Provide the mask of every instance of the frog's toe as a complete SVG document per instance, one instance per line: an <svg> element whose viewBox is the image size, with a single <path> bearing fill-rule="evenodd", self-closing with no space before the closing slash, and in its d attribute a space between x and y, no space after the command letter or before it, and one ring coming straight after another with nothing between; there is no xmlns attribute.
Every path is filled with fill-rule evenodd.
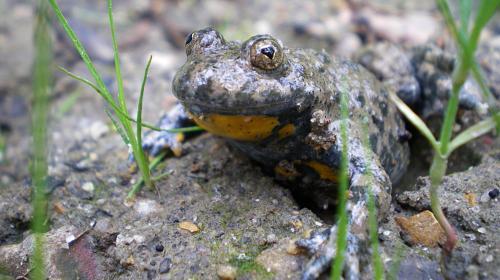
<svg viewBox="0 0 500 280"><path fill-rule="evenodd" d="M336 253L337 226L333 226L330 228L318 233L313 234L310 238L298 240L295 245L308 251L312 256L311 260L307 263L302 275L301 279L306 280L316 279L329 268ZM345 257L344 267L343 271L346 279L360 279L359 260L357 256L359 249L358 238L354 235L348 232L347 239L347 245Z"/></svg>
<svg viewBox="0 0 500 280"><path fill-rule="evenodd" d="M312 256L311 260L307 263L306 267L303 272L301 279L304 280L308 280L317 279L321 273L327 270L330 265L332 260L335 255L336 249L335 238L336 232L336 225L323 231L313 234L310 238L298 240L296 243L297 246L304 249L309 252Z"/></svg>

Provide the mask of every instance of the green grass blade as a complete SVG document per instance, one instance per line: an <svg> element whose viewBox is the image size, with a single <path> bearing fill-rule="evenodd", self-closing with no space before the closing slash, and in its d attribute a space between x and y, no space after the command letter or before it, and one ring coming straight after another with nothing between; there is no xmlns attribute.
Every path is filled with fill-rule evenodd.
<svg viewBox="0 0 500 280"><path fill-rule="evenodd" d="M373 162L373 153L370 148L369 136L369 132L367 124L363 122L363 137L362 141L363 147L363 157L365 160L364 164L365 168L365 174L367 177L367 192L368 198L367 202L368 214L368 224L371 248L372 248L372 263L374 270L374 279L381 280L385 278L384 273L384 266L381 258L379 252L378 226L377 219L377 211L375 203L375 199L373 194L372 189L374 183L374 179L372 171L370 167L371 162Z"/></svg>
<svg viewBox="0 0 500 280"><path fill-rule="evenodd" d="M410 122L416 127L429 142L435 151L439 152L440 148L438 143L430 130L421 118L416 114L394 93L390 93L389 97L392 102L396 105L399 110L406 118Z"/></svg>
<svg viewBox="0 0 500 280"><path fill-rule="evenodd" d="M90 87L95 91L103 98L109 103L113 103L114 105L114 101L113 99L109 100L107 95L104 94L98 86L94 84L90 81L89 80L70 71L61 66L58 66L58 69L62 72L74 79L85 84Z"/></svg>
<svg viewBox="0 0 500 280"><path fill-rule="evenodd" d="M134 199L137 193L141 190L142 186L144 183L144 179L141 177L132 187L132 188L129 192L126 198L127 201L130 201ZM162 160L166 157L168 151L164 151L154 158L149 165L149 170L154 170Z"/></svg>
<svg viewBox="0 0 500 280"><path fill-rule="evenodd" d="M65 98L65 99L59 107L56 114L56 118L61 118L70 110L74 107L81 95L80 92L76 91L75 91Z"/></svg>
<svg viewBox="0 0 500 280"><path fill-rule="evenodd" d="M446 0L436 0L439 9L445 20L445 22L451 34L459 46L459 48L463 53L462 60L469 63L474 59L472 47L470 47L468 38L466 37L466 33L460 32L459 31L454 20L450 9Z"/></svg>
<svg viewBox="0 0 500 280"><path fill-rule="evenodd" d="M495 99L487 84L483 74L480 67L476 62L472 66L471 70L474 78L480 87L484 99L486 100L490 107L490 109L494 108L495 104Z"/></svg>
<svg viewBox="0 0 500 280"><path fill-rule="evenodd" d="M493 117L488 118L479 122L463 131L454 138L450 143L448 153L449 154L462 145L491 131L496 127L496 123ZM500 113L497 113L497 118L499 114L500 116Z"/></svg>
<svg viewBox="0 0 500 280"><path fill-rule="evenodd" d="M31 173L33 189L33 196L32 200L33 208L33 217L31 223L31 228L34 235L34 244L33 255L30 261L31 268L30 279L41 280L46 279L45 262L44 234L47 230L47 226L46 221L48 216L46 187L48 170L47 159L47 135L48 105L48 96L52 86L52 63L53 59L52 52L52 46L49 31L49 8L46 2L42 0L37 2L37 7L36 22L34 34L35 50L35 55L33 79L33 98L32 123L33 155Z"/></svg>
<svg viewBox="0 0 500 280"><path fill-rule="evenodd" d="M143 99L145 86L149 70L152 60L152 56L150 56L148 60L144 74L143 80L141 86L140 94L138 102L136 121L137 119L136 126L136 131L138 142L138 146L142 146L142 113Z"/></svg>
<svg viewBox="0 0 500 280"><path fill-rule="evenodd" d="M91 75L95 80L97 84L97 87L101 90L103 94L107 96L105 100L113 100L112 96L107 89L101 77L97 71L89 56L84 47L67 21L55 0L48 0L60 24L63 28L72 42L75 48L81 57Z"/></svg>
<svg viewBox="0 0 500 280"><path fill-rule="evenodd" d="M142 175L146 185L151 186L153 184L150 177L150 170L148 169L148 165L143 154L142 147L138 145L136 135L135 135L130 122L127 118L122 116L118 113L118 117L127 135L130 142L130 146L134 155L137 164ZM120 63L118 46L117 42L114 22L113 17L112 4L112 0L108 0L108 14L110 30L112 38L112 42L114 54L115 69L116 77L118 88L118 101L123 112L128 115L126 103L123 86L123 79L122 79Z"/></svg>
<svg viewBox="0 0 500 280"><path fill-rule="evenodd" d="M403 243L399 243L397 247L393 257L392 258L393 261L389 271L387 279L390 280L396 280L398 279L398 275L400 268L401 262L404 257L406 254L407 250L404 244Z"/></svg>
<svg viewBox="0 0 500 280"><path fill-rule="evenodd" d="M145 155L144 151L142 148L142 111L144 91L146 82L152 59L152 56L150 56L147 63L144 73L143 81L142 81L138 103L137 109L137 113L136 120L137 118L136 128L137 142L138 150L137 148L138 154L138 156L141 158L137 161L145 162L144 163L148 164L148 159ZM150 172L149 168L148 167L148 172Z"/></svg>
<svg viewBox="0 0 500 280"><path fill-rule="evenodd" d="M472 51L474 51L477 45L481 32L487 23L496 12L500 4L500 1L496 0L481 0L479 6L475 20L469 39Z"/></svg>
<svg viewBox="0 0 500 280"><path fill-rule="evenodd" d="M471 7L472 1L470 0L460 0L460 28L462 33L464 34L468 34L468 27L471 11Z"/></svg>
<svg viewBox="0 0 500 280"><path fill-rule="evenodd" d="M108 117L111 121L114 128L119 134L126 145L130 145L130 142L127 135L123 129L119 122L111 113L108 109L105 109L105 111Z"/></svg>
<svg viewBox="0 0 500 280"><path fill-rule="evenodd" d="M340 129L342 149L342 154L340 171L339 182L339 190L338 194L339 200L337 208L337 218L338 216L337 226L336 255L333 261L332 267L331 278L333 280L340 280L343 270L345 258L345 252L347 244L348 220L346 206L347 203L346 194L348 190L348 122L349 115L348 108L348 99L347 94L343 88L341 88L341 118Z"/></svg>
<svg viewBox="0 0 500 280"><path fill-rule="evenodd" d="M117 82L118 90L118 100L121 108L126 114L127 108L124 93L123 85L123 81L121 73L121 68L120 63L118 46L117 42L114 22L112 14L113 14L112 9L112 0L108 0L108 11L109 23L112 39L113 51L114 57L115 73Z"/></svg>
<svg viewBox="0 0 500 280"><path fill-rule="evenodd" d="M6 151L7 148L6 139L2 132L0 130L0 164L4 163Z"/></svg>
<svg viewBox="0 0 500 280"><path fill-rule="evenodd" d="M103 97L116 113L121 115L123 117L132 122L137 123L137 121L125 113L115 104L114 100L107 100L107 98L97 86L87 79L72 72L64 68L59 66L58 69L67 75L76 80L85 84L90 87L94 90L102 97ZM180 128L168 129L162 129L151 124L142 122L142 126L152 130L159 131L164 131L173 133L186 132L190 132L203 131L203 129L197 126Z"/></svg>

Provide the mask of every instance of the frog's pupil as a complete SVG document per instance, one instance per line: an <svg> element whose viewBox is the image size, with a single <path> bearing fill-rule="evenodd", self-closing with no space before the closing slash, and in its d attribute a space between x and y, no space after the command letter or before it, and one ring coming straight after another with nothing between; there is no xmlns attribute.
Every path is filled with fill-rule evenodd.
<svg viewBox="0 0 500 280"><path fill-rule="evenodd" d="M274 46L273 48L272 46L269 46L262 48L260 52L268 57L269 59L273 59L275 52Z"/></svg>
<svg viewBox="0 0 500 280"><path fill-rule="evenodd" d="M185 44L187 45L191 42L193 37L193 33L189 34L186 38Z"/></svg>

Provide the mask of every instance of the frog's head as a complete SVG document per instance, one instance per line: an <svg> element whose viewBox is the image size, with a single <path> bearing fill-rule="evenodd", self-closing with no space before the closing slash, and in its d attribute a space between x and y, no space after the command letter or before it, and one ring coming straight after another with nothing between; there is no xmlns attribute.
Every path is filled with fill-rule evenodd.
<svg viewBox="0 0 500 280"><path fill-rule="evenodd" d="M281 42L269 35L261 35L253 36L243 43L225 40L221 34L212 28L207 28L191 33L186 40L187 61L177 72L173 81L173 92L199 125L216 134L239 140L259 140L265 138L282 125L279 117L300 110L306 106L317 87L313 81L306 72L307 67L301 60L294 56L292 51L283 47Z"/></svg>

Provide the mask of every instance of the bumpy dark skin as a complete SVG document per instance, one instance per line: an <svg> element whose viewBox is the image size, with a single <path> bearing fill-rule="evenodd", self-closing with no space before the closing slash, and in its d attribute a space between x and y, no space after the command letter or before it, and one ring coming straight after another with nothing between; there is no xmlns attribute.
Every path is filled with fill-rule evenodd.
<svg viewBox="0 0 500 280"><path fill-rule="evenodd" d="M358 254L366 254L361 259L366 261L367 235L367 193L369 180L377 201L379 218L385 217L390 205L391 182L396 182L404 172L408 164L409 154L405 126L395 107L389 102L387 89L370 73L361 66L349 61L331 57L325 53L307 49L288 49L279 41L268 35L257 35L242 43L225 41L221 34L210 28L192 33L186 40L187 61L176 73L173 83L173 90L181 105L161 121L164 128L178 127L189 118L211 133L227 138L228 142L262 165L264 169L274 173L276 178L292 188L302 189L325 207L333 203L337 194L336 185L341 156L340 122L340 99L342 90L348 95L349 113L348 129L349 185L348 211L349 219L349 235L347 263L345 272L348 279L360 278L360 266ZM304 271L303 279L314 279L327 267L334 255L334 247L324 245L333 242L336 230L335 226L309 240L298 241L298 245L308 248L314 254ZM155 134L145 139L145 147L154 152L165 146L177 148L176 142L171 134ZM370 143L370 154L366 153L361 141L367 132ZM373 181L366 176L367 164L373 175Z"/></svg>

